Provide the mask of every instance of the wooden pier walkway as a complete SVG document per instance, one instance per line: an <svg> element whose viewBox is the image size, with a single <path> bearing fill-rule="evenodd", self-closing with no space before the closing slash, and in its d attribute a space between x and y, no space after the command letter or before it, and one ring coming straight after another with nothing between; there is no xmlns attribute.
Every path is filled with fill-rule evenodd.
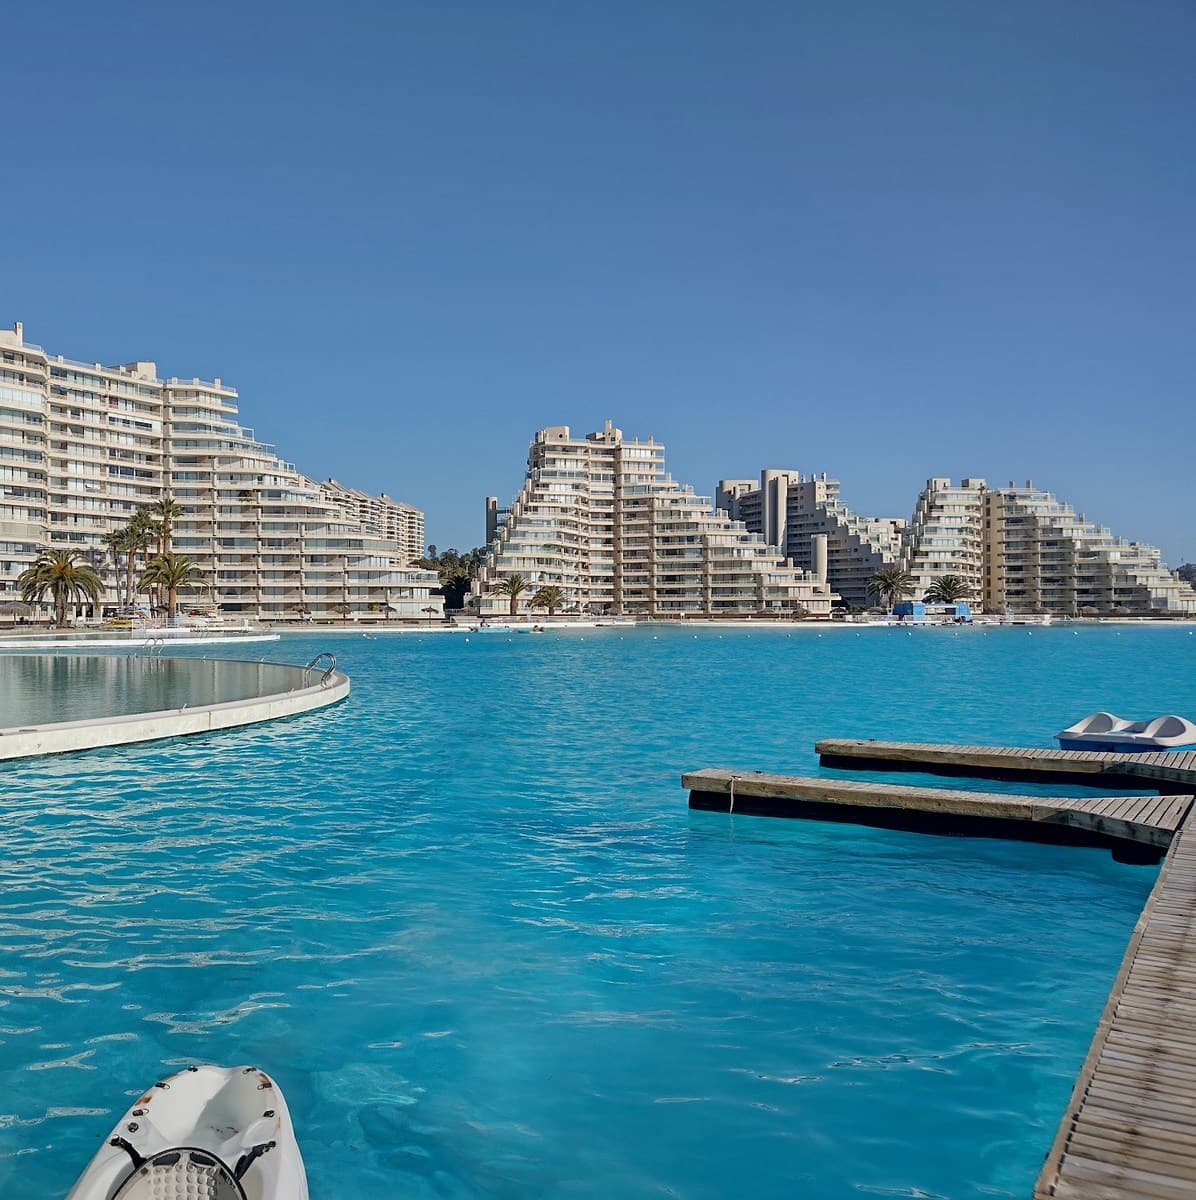
<svg viewBox="0 0 1196 1200"><path fill-rule="evenodd" d="M1041 782L1067 782L1095 788L1139 789L1182 794L1196 792L1196 752L1128 753L1009 747L981 747L856 739L825 739L814 745L822 766L860 770L913 771L926 773Z"/></svg>
<svg viewBox="0 0 1196 1200"><path fill-rule="evenodd" d="M1196 1195L1196 920L1196 829L1179 830L1135 929L1063 1119L1033 1193L1034 1200L1189 1200Z"/></svg>
<svg viewBox="0 0 1196 1200"><path fill-rule="evenodd" d="M1116 857L1164 863L1133 933L1062 1120L1033 1191L1033 1200L1194 1200L1196 1196L1196 820L1191 793L1077 798L1008 795L872 783L866 781L707 769L683 775L692 808L854 822L909 829L1110 846ZM1068 778L1075 783L1104 788L1119 779L1143 790L1196 792L1196 754L1136 755L858 741L826 741L817 743L824 765L912 770L1033 780Z"/></svg>
<svg viewBox="0 0 1196 1200"><path fill-rule="evenodd" d="M1192 796L1160 796L1064 798L1011 795L882 784L860 781L706 769L682 775L682 785L689 790L691 809L835 821L930 832L1110 847L1118 858L1158 862L1191 807ZM1148 853L1133 852L1128 844L1135 844Z"/></svg>

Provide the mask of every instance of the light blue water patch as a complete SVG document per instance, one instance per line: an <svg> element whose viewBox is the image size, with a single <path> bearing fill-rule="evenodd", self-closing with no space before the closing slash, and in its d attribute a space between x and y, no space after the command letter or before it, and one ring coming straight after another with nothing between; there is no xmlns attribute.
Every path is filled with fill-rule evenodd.
<svg viewBox="0 0 1196 1200"><path fill-rule="evenodd" d="M355 685L348 703L309 716L209 737L5 765L0 820L0 1194L63 1195L128 1101L165 1072L192 1061L253 1062L278 1076L298 1126L314 1197L661 1197L1028 1196L1155 871L1114 864L1104 852L688 812L680 771L708 765L814 772L813 740L827 735L1048 744L1055 730L1096 707L1136 716L1196 710L1196 641L1183 630L1046 630L888 631L588 631L560 635L303 636L270 647L268 655L298 663L331 648Z"/></svg>

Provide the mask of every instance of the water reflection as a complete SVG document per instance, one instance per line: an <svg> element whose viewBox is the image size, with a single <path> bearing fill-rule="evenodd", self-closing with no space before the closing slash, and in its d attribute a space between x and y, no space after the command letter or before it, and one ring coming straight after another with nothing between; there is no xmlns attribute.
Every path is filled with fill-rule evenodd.
<svg viewBox="0 0 1196 1200"><path fill-rule="evenodd" d="M0 728L22 726L212 704L286 691L303 684L296 668L277 664L162 657L55 655L0 655Z"/></svg>

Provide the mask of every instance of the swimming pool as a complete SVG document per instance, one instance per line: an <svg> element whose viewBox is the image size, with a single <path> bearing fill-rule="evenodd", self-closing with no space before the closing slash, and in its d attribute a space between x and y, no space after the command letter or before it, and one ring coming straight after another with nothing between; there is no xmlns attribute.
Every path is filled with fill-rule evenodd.
<svg viewBox="0 0 1196 1200"><path fill-rule="evenodd" d="M0 654L0 728L160 711L188 706L192 708L284 692L296 686L294 671L271 663L223 660L197 656L180 659L156 654L92 653Z"/></svg>
<svg viewBox="0 0 1196 1200"><path fill-rule="evenodd" d="M679 772L705 764L814 772L813 739L830 735L1049 744L1054 731L1096 707L1137 715L1196 709L1196 638L1176 629L975 630L634 631L286 639L270 654L295 662L332 648L356 689L345 705L300 719L215 736L6 765L0 825L0 1193L63 1194L131 1096L166 1070L190 1061L256 1062L280 1080L297 1124L314 1197L871 1196L1028 1197L1154 870L1116 865L1102 852L688 812Z"/></svg>

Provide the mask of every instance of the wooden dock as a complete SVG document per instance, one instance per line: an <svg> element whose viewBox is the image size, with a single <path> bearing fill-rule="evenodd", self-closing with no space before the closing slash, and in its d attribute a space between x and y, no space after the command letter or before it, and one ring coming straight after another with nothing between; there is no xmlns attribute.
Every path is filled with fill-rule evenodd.
<svg viewBox="0 0 1196 1200"><path fill-rule="evenodd" d="M823 764L978 775L1039 781L1049 778L1103 788L1127 779L1132 787L1175 793L1186 784L1190 793L1090 798L1021 796L711 769L684 774L692 808L843 821L935 832L1105 845L1127 861L1163 861L1158 878L1133 933L1062 1120L1033 1191L1033 1200L1192 1200L1196 1195L1196 817L1192 816L1196 777L1196 754L1136 755L858 741L818 742Z"/></svg>
<svg viewBox="0 0 1196 1200"><path fill-rule="evenodd" d="M1135 929L1063 1119L1034 1191L1034 1200L1189 1200L1196 1195L1196 921L1196 829L1179 830Z"/></svg>
<svg viewBox="0 0 1196 1200"><path fill-rule="evenodd" d="M1153 790L1178 794L1196 793L1196 752L1166 752L1139 754L1014 747L980 747L855 739L826 739L814 745L822 766L860 770L907 771L1034 782L1063 782L1098 788Z"/></svg>
<svg viewBox="0 0 1196 1200"><path fill-rule="evenodd" d="M1120 860L1158 863L1191 806L1192 796L1158 796L1075 798L1053 798L913 787L847 780L706 769L682 775L682 785L690 791L690 807L701 810L834 821L926 832L1109 847Z"/></svg>

